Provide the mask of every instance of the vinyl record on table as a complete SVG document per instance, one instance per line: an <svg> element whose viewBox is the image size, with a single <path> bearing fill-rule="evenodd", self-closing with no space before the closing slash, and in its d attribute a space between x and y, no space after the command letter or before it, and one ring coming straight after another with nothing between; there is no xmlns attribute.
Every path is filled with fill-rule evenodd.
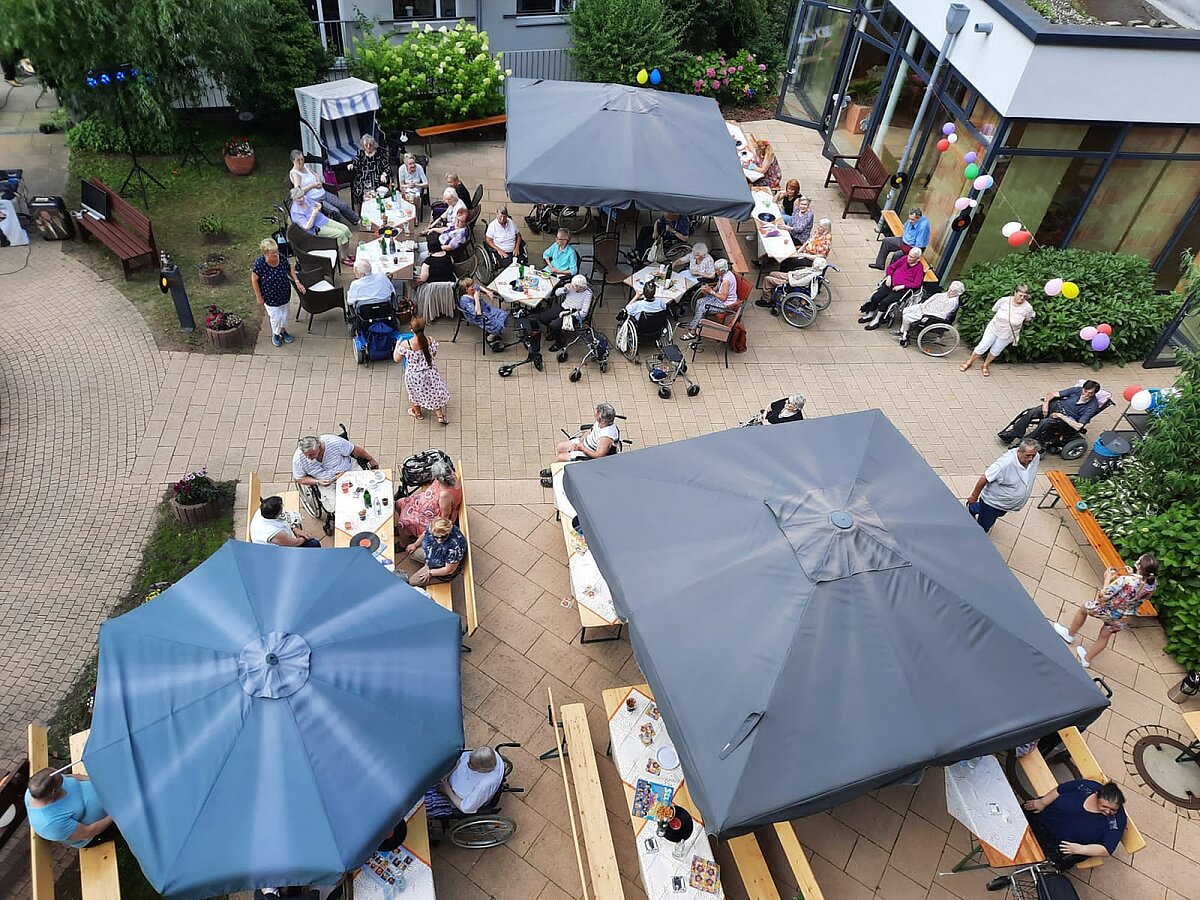
<svg viewBox="0 0 1200 900"><path fill-rule="evenodd" d="M900 171L891 176L890 183L893 187L902 188L908 184L910 180L910 175L906 172Z"/></svg>
<svg viewBox="0 0 1200 900"><path fill-rule="evenodd" d="M363 547L373 553L379 549L381 543L378 535L373 532L365 531L361 531L352 536L350 542L350 547Z"/></svg>
<svg viewBox="0 0 1200 900"><path fill-rule="evenodd" d="M967 213L962 213L954 218L951 224L952 231L957 232L961 232L967 229L971 222L971 218Z"/></svg>

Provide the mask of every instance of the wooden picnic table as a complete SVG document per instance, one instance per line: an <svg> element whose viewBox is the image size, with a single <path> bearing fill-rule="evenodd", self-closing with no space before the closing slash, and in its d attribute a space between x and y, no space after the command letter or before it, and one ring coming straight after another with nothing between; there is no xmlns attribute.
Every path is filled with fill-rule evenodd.
<svg viewBox="0 0 1200 900"><path fill-rule="evenodd" d="M405 818L408 829L406 838L400 847L388 853L374 853L365 864L352 874L354 900L388 900L396 895L399 879L404 878L403 897L407 900L434 900L435 896L428 823L425 804L421 800Z"/></svg>
<svg viewBox="0 0 1200 900"><path fill-rule="evenodd" d="M784 221L782 208L775 202L773 193L766 189L755 189L751 192L754 198L754 206L751 219L758 236L758 256L768 256L780 262L792 256L796 250L796 246ZM762 216L770 216L771 220L764 220Z"/></svg>
<svg viewBox="0 0 1200 900"><path fill-rule="evenodd" d="M679 299L689 289L699 281L687 271L673 271L670 264L656 264L646 266L630 275L623 282L634 290L634 299L638 299L646 283L652 280L656 282L656 297L671 302ZM670 281L661 280L660 275L665 268Z"/></svg>
<svg viewBox="0 0 1200 900"><path fill-rule="evenodd" d="M1041 862L1045 857L1021 809L1021 802L1006 779L1002 767L995 756L986 756L945 768L947 807L953 817L962 823L973 837L969 851L952 869L954 873L985 867L1004 868ZM998 835L992 839L998 841L1002 837L1013 838L1020 829L1020 840L1011 856L989 843L979 832ZM986 858L986 864L979 861L980 854Z"/></svg>

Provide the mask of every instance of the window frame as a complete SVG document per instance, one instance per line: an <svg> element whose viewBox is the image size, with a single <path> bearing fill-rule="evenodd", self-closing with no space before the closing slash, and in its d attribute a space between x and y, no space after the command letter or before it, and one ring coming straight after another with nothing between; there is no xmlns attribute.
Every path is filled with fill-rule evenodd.
<svg viewBox="0 0 1200 900"><path fill-rule="evenodd" d="M516 0L514 5L515 11L515 16L519 18L545 16L562 16L567 14L570 10L573 4L573 0L551 0L554 9L548 10L523 10L522 5L525 0Z"/></svg>
<svg viewBox="0 0 1200 900"><path fill-rule="evenodd" d="M449 14L444 14L443 3L450 3L457 9L458 0L433 0L434 6L434 15L415 15L410 16L402 12L405 5L405 0L392 0L392 21L397 23L414 22L455 21L460 18L466 18L453 11Z"/></svg>

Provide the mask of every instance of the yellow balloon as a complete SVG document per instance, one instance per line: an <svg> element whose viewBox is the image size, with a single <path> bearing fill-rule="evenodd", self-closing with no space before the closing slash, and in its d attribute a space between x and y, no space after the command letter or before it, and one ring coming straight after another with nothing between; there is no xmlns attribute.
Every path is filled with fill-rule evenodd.
<svg viewBox="0 0 1200 900"><path fill-rule="evenodd" d="M1079 296L1080 290L1077 284L1068 281L1063 283L1061 292L1064 297L1068 299L1074 299Z"/></svg>
<svg viewBox="0 0 1200 900"><path fill-rule="evenodd" d="M649 73L644 68L637 73L636 79L639 84L646 84L649 78Z"/></svg>

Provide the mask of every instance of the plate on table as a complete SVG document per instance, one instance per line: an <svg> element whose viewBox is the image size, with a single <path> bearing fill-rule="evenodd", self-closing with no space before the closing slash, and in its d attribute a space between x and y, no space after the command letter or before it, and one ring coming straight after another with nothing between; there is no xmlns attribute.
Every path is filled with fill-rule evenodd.
<svg viewBox="0 0 1200 900"><path fill-rule="evenodd" d="M350 547L363 547L374 554L380 547L380 538L374 532L362 531L353 535L350 540Z"/></svg>
<svg viewBox="0 0 1200 900"><path fill-rule="evenodd" d="M772 222L776 221L776 217L773 213L769 212L762 212L757 214L758 219L764 222Z"/></svg>
<svg viewBox="0 0 1200 900"><path fill-rule="evenodd" d="M673 746L667 745L663 745L658 751L656 755L656 760L663 769L671 770L675 769L679 766L680 762L677 752Z"/></svg>
<svg viewBox="0 0 1200 900"><path fill-rule="evenodd" d="M764 232L764 237L776 237L780 236L781 232L776 229L770 229Z"/></svg>

